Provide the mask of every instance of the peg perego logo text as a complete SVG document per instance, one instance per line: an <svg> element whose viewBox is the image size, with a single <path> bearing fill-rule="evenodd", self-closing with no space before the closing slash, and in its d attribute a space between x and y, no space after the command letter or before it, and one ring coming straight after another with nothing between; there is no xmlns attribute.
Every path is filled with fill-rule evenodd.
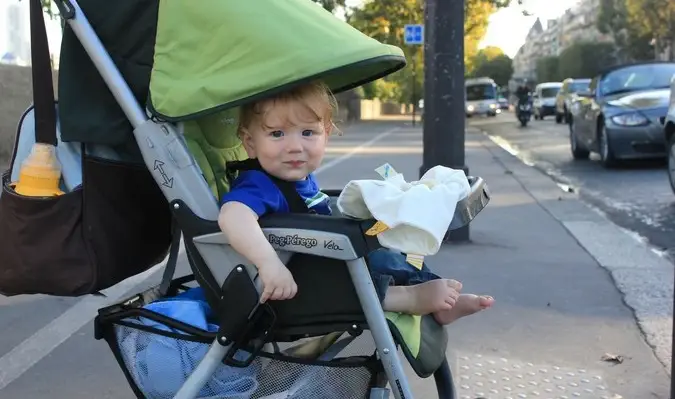
<svg viewBox="0 0 675 399"><path fill-rule="evenodd" d="M278 246L283 247L288 245L301 246L308 248L312 248L318 246L318 241L313 238L307 238L296 235L277 236L273 234L269 234L268 239L270 243Z"/></svg>

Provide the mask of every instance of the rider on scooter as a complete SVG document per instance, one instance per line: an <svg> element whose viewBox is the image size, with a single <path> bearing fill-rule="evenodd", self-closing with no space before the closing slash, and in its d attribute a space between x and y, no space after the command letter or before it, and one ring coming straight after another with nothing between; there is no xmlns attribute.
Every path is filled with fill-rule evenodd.
<svg viewBox="0 0 675 399"><path fill-rule="evenodd" d="M523 104L529 104L531 100L531 91L526 82L522 82L518 87L515 94L517 98L516 111L516 116L518 116L520 111L520 106Z"/></svg>

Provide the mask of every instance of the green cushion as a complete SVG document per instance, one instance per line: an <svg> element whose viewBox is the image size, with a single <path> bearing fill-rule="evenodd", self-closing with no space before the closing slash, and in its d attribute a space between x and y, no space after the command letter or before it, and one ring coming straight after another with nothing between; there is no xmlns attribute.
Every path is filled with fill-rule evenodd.
<svg viewBox="0 0 675 399"><path fill-rule="evenodd" d="M403 352L413 369L419 377L426 378L433 374L441 365L446 358L445 352L448 341L447 333L444 327L436 322L432 315L419 316L399 313L385 312L394 340L401 346Z"/></svg>
<svg viewBox="0 0 675 399"><path fill-rule="evenodd" d="M249 158L237 133L238 118L239 108L232 108L218 113L201 117L197 119L184 122L184 135L187 146L197 163L215 198L219 199L228 191L230 187L226 172L226 163L230 161L243 160Z"/></svg>

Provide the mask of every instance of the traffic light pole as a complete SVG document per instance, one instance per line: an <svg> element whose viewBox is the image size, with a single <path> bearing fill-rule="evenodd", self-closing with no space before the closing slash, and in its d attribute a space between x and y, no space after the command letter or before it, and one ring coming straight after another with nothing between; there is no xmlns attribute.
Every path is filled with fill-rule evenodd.
<svg viewBox="0 0 675 399"><path fill-rule="evenodd" d="M428 170L437 165L464 170L468 176L468 168L465 164L465 119L464 52L464 0L425 0L425 79L423 137L423 163L420 169L420 177ZM450 241L469 241L469 226L460 229L451 231L448 237Z"/></svg>

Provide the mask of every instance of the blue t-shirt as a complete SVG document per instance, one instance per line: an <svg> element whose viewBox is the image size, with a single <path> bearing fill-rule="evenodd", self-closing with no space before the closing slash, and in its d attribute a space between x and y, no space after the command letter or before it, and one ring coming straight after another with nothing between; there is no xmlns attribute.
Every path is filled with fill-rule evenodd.
<svg viewBox="0 0 675 399"><path fill-rule="evenodd" d="M264 172L256 170L241 171L238 177L232 182L230 191L224 195L221 201L221 206L227 202L234 201L240 202L248 206L260 217L269 213L290 212L289 206L285 198L279 189L274 183ZM331 215L330 197L320 191L314 177L311 173L305 180L295 182L296 190L309 209L314 211L318 214Z"/></svg>

